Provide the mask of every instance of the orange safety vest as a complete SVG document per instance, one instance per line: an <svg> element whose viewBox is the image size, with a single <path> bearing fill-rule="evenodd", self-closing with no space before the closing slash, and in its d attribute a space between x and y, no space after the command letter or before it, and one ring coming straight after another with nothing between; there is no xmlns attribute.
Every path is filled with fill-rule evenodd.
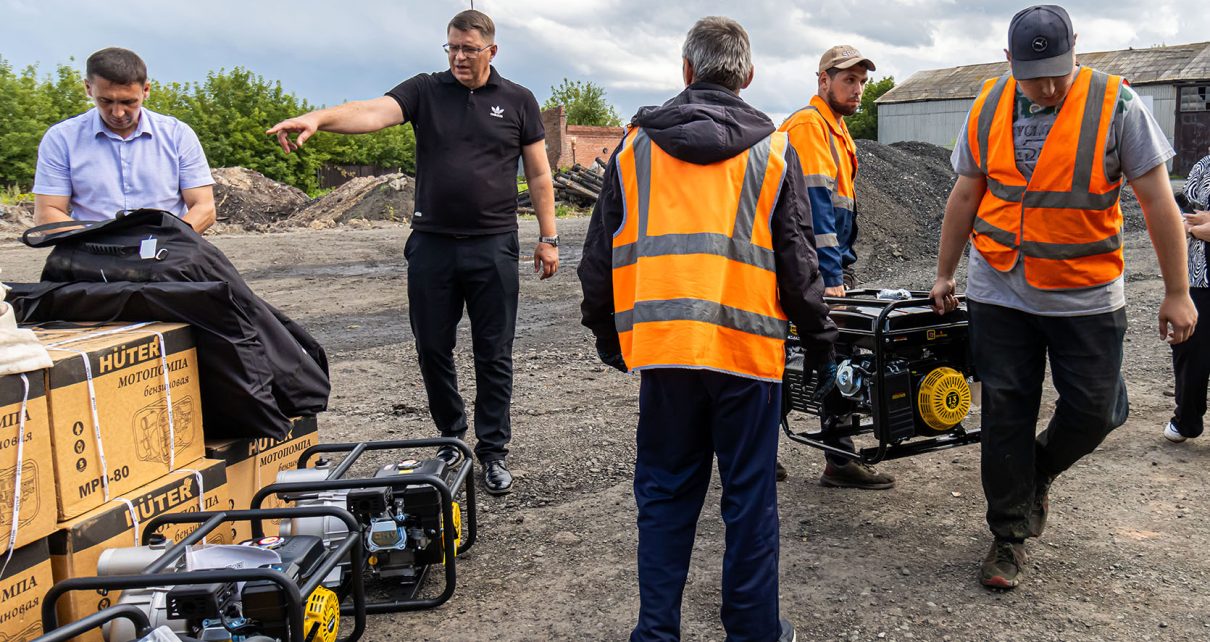
<svg viewBox="0 0 1210 642"><path fill-rule="evenodd" d="M1106 284L1121 276L1124 266L1121 232L1123 218L1118 201L1122 180L1111 182L1104 172L1105 145L1123 78L1084 68L1079 72L1046 139L1030 181L1026 181L1016 165L1013 126L1016 81L1009 75L986 81L970 112L967 135L974 159L986 176L987 188L978 209L971 236L973 244L992 267L1004 273L1012 269L1021 256L1027 283L1041 290L1077 289Z"/></svg>
<svg viewBox="0 0 1210 642"><path fill-rule="evenodd" d="M800 160L804 173L807 187L824 187L831 192L833 207L851 213L855 208L855 178L858 167L858 161L855 144L844 120L836 115L824 99L817 95L811 97L809 105L790 115L777 130L788 134ZM827 147L823 145L824 139L816 135L810 128L816 118L825 131ZM817 230L816 243L836 245L835 237L821 240Z"/></svg>
<svg viewBox="0 0 1210 642"><path fill-rule="evenodd" d="M732 158L704 166L676 159L656 146L640 127L629 130L616 157L624 203L624 218L612 241L612 276L616 325L625 362L633 371L657 366L712 370L761 380L781 381L784 368L784 342L789 323L779 301L770 221L786 169L787 136L776 132Z"/></svg>

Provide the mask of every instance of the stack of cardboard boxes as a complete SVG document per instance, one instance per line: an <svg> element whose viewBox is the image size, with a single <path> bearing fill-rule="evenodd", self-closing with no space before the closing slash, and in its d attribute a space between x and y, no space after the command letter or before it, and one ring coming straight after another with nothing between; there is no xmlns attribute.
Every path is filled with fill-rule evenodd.
<svg viewBox="0 0 1210 642"><path fill-rule="evenodd" d="M11 534L14 496L19 476L21 492L14 554L0 577L0 640L27 640L41 633L40 612L44 592L57 580L97 575L97 561L103 549L137 545L143 524L163 514L246 507L254 490L273 481L278 468L293 466L302 450L317 441L315 418L299 420L288 440L231 440L206 444L204 438L195 344L189 325L164 323L77 326L63 325L33 328L55 363L49 370L0 378L0 551L7 552ZM116 603L121 592L75 593L63 597L57 606L60 622L73 621ZM229 544L246 538L248 530L238 527L213 532L208 541ZM190 524L160 530L170 539L179 540L195 528ZM99 631L79 639L99 642ZM21 407L25 408L22 434Z"/></svg>

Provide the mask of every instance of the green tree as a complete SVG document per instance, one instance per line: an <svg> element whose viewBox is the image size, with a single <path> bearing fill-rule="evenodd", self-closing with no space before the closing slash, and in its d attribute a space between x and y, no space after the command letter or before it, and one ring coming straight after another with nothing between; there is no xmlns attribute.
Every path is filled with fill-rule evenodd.
<svg viewBox="0 0 1210 642"><path fill-rule="evenodd" d="M36 166L37 148L43 134L50 125L82 111L87 99L79 75L71 67L59 66L54 78L47 76L39 79L36 66L28 66L18 74L7 61L0 56L0 186L16 186L23 192L32 185Z"/></svg>
<svg viewBox="0 0 1210 642"><path fill-rule="evenodd" d="M574 81L564 78L561 85L551 88L552 95L543 105L543 109L549 109L561 105L565 107L568 125L606 126L617 127L622 125L620 116L614 107L606 101L604 89L590 81Z"/></svg>
<svg viewBox="0 0 1210 642"><path fill-rule="evenodd" d="M865 87L859 109L854 115L844 117L853 138L877 140L878 121L876 100L888 91L894 87L894 79L890 75L879 80L868 83Z"/></svg>

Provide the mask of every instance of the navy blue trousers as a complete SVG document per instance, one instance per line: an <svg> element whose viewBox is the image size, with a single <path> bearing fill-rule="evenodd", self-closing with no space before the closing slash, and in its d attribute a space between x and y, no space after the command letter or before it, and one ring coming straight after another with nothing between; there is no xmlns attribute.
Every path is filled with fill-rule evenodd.
<svg viewBox="0 0 1210 642"><path fill-rule="evenodd" d="M631 641L679 641L681 603L698 521L711 478L712 463L716 455L722 485L721 514L726 526L726 548L723 561L721 619L730 642L756 641L771 642L779 637L778 569L779 541L775 471L781 404L781 385L708 371L669 368L645 370L641 374L634 491L638 509L638 571L640 591L640 613Z"/></svg>

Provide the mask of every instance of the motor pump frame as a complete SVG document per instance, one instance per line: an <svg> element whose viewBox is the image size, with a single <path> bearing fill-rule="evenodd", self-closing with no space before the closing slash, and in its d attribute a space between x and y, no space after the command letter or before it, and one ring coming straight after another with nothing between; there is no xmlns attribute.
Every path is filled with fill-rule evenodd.
<svg viewBox="0 0 1210 642"><path fill-rule="evenodd" d="M73 622L47 632L30 642L68 642L74 638L92 630L97 629L116 619L126 619L130 621L140 638L150 634L152 630L148 616L143 610L132 604L120 604L109 607Z"/></svg>
<svg viewBox="0 0 1210 642"><path fill-rule="evenodd" d="M811 399L817 383L816 373L803 366L803 353L797 336L793 331L787 341L787 365L783 385L782 429L790 440L868 464L980 442L980 429L967 430L960 422L948 428L923 435L911 427L921 422L916 396L920 381L912 378L913 373L904 369L908 354L936 350L949 358L931 362L951 367L969 380L977 380L967 344L968 320L965 295L958 296L958 308L946 315L936 315L928 292L910 290L908 298L892 299L878 298L878 290L862 289L846 292L846 297L824 297L838 326L837 359L859 356L874 365L866 380L868 398L863 405L844 400L839 390L834 390L820 403ZM794 431L789 416L791 409L817 417L828 423L831 436L853 436L872 433L879 445L851 452L825 443L823 425L814 430ZM890 399L890 381L895 377L909 382L910 408L905 411L901 401ZM850 379L843 384L858 385ZM899 407L891 408L894 400Z"/></svg>
<svg viewBox="0 0 1210 642"><path fill-rule="evenodd" d="M477 535L475 488L473 481L473 453L462 440L450 438L429 438L425 439L375 441L318 444L307 449L299 457L297 471L307 470L312 458L321 455L343 455L343 459L332 468L325 479L294 482L276 482L261 489L252 497L251 506L256 508L274 494L287 503L316 499L317 493L385 488L394 493L403 493L408 487L429 486L439 494L441 525L455 524L454 498L465 493L465 506L461 513L466 535L460 538L453 528L441 528L442 551L456 550L456 555L443 555L445 587L439 595L429 598L416 597L415 592L426 577L431 564L424 567L413 587L390 599L369 602L365 607L368 614L390 613L434 608L448 601L454 594L457 581L456 558L474 545ZM463 454L462 462L455 468L450 483L435 474L419 473L382 477L347 477L348 471L367 452L394 451L410 451L448 446L457 447ZM368 554L360 565L351 565L363 575L368 572ZM370 524L360 521L359 539L367 536ZM373 580L374 585L387 584L385 580ZM342 614L348 607L342 605Z"/></svg>
<svg viewBox="0 0 1210 642"><path fill-rule="evenodd" d="M180 541L174 543L138 573L72 578L58 582L49 589L43 601L41 614L44 631L57 634L59 628L56 605L63 596L74 591L121 590L205 585L219 583L260 582L276 585L285 599L287 635L281 642L309 642L313 633L304 630L304 617L308 599L322 584L325 577L346 558L364 564L364 552L360 538L348 538L321 554L308 575L295 580L280 570L265 567L175 571L191 546L205 542L206 536L224 524L241 521L250 521L254 540L264 538L263 520L302 517L330 517L342 521L350 528L358 528L357 518L339 507L314 506L305 507L192 512L156 516L147 522L141 533L141 544L146 547L156 540L159 528L167 525L197 523L199 527ZM336 642L357 642L366 630L367 603L364 586L360 576L352 576L335 591L342 603L348 600L347 613L353 616L353 628L349 635L339 638ZM80 627L83 622L89 622L80 632L124 616L125 611L101 617L102 610L65 627ZM129 618L137 627L150 618L140 610L144 618Z"/></svg>

